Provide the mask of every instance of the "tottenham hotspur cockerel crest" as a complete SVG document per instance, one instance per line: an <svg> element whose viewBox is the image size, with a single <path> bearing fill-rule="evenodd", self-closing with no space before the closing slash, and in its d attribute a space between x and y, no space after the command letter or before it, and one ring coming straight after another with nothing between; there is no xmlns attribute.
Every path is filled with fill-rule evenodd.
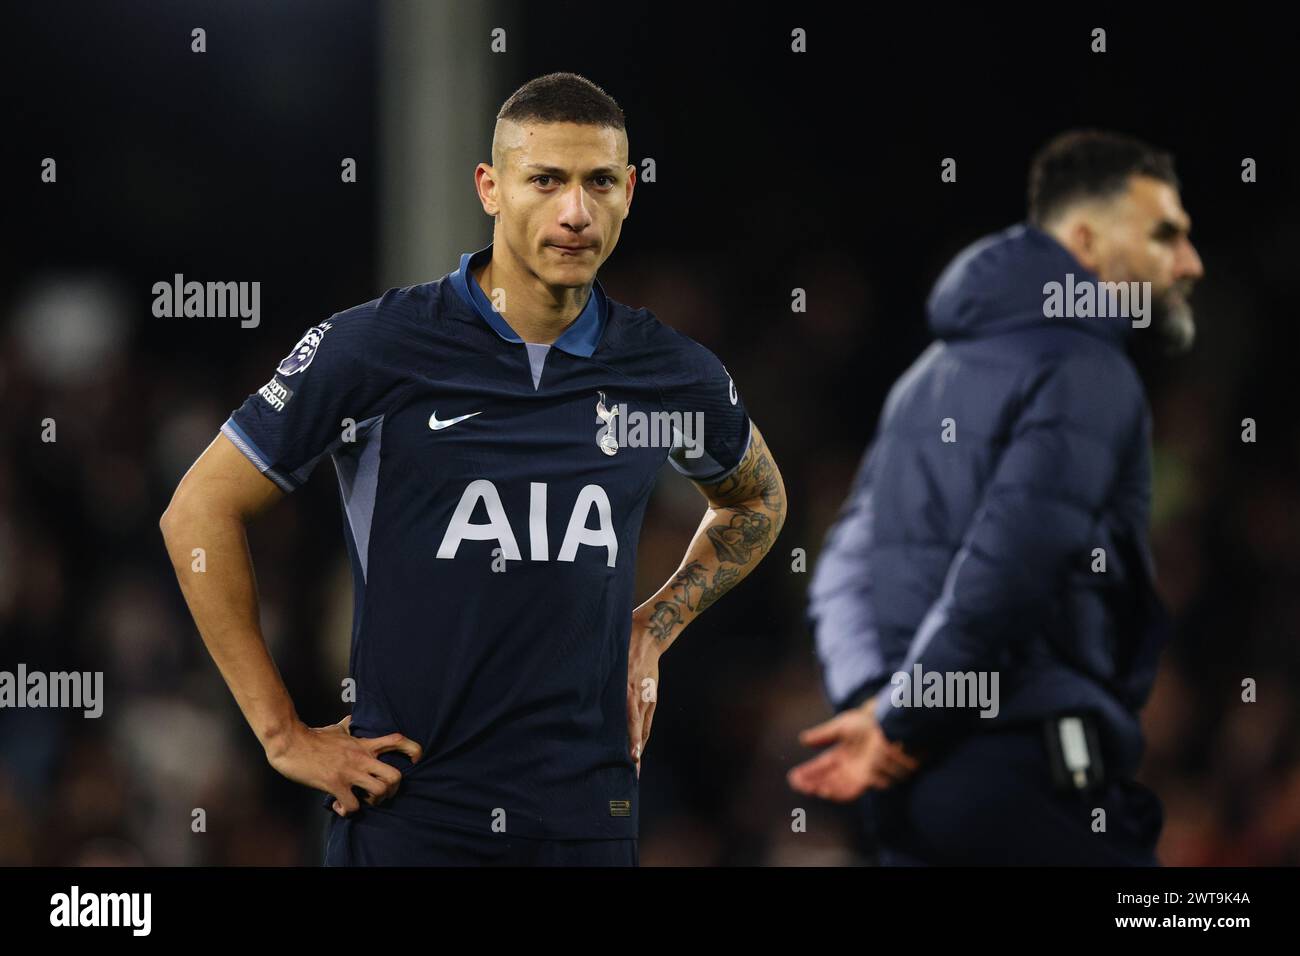
<svg viewBox="0 0 1300 956"><path fill-rule="evenodd" d="M617 453L619 447L617 440L613 433L614 425L614 420L619 411L617 405L612 409L606 409L604 392L598 392L598 401L596 407L597 420L604 424L597 434L597 443L604 454L611 456Z"/></svg>

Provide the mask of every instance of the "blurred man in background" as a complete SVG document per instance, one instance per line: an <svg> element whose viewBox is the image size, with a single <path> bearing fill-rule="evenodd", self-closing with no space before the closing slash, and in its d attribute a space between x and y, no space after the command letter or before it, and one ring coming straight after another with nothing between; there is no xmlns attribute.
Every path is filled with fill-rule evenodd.
<svg viewBox="0 0 1300 956"><path fill-rule="evenodd" d="M793 788L834 801L863 801L884 864L1152 864L1163 813L1155 795L1132 779L1144 748L1137 716L1149 693L1167 626L1154 588L1148 536L1151 489L1151 421L1143 387L1125 349L1136 335L1154 336L1169 352L1188 349L1194 336L1188 294L1202 271L1170 156L1126 136L1084 130L1064 134L1047 145L1031 164L1028 221L982 239L960 252L938 279L928 302L929 326L938 339L894 385L841 516L830 532L811 585L809 614L826 690L838 716L801 734L804 744L829 748L789 772Z"/></svg>

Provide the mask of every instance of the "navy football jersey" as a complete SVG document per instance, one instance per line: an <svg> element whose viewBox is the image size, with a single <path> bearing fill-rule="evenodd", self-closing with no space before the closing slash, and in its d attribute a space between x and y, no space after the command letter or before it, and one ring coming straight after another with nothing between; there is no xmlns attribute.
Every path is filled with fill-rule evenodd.
<svg viewBox="0 0 1300 956"><path fill-rule="evenodd" d="M357 686L351 732L365 738L400 732L423 746L418 765L395 753L380 757L405 775L395 798L360 813L390 813L465 828L551 838L629 838L637 836L637 780L627 731L626 682L637 540L646 504L665 459L691 478L712 482L737 468L750 442L749 418L728 373L713 353L641 310L610 301L597 281L582 313L551 346L523 343L469 273L492 255L490 247L461 256L459 269L432 282L394 290L310 328L262 388L235 410L221 430L263 474L289 493L299 486L323 457L332 457L339 484L356 597L349 668Z"/></svg>

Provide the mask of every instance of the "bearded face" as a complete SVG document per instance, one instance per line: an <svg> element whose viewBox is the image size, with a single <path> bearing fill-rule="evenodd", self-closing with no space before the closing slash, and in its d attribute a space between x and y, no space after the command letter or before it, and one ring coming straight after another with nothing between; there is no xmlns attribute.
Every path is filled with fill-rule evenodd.
<svg viewBox="0 0 1300 956"><path fill-rule="evenodd" d="M1165 352L1169 354L1183 354L1190 350L1195 340L1196 332L1193 311L1190 301L1192 281L1175 282L1163 295L1153 297L1153 327Z"/></svg>

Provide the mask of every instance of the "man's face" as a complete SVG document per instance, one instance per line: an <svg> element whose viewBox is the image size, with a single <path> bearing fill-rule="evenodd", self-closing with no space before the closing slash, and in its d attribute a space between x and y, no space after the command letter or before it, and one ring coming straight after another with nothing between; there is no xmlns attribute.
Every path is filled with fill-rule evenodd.
<svg viewBox="0 0 1300 956"><path fill-rule="evenodd" d="M1191 223L1174 186L1152 177L1136 175L1131 177L1127 193L1108 204L1097 221L1093 252L1095 270L1102 281L1151 282L1153 326L1173 351L1182 351L1190 347L1195 330L1189 297L1194 285L1203 275L1202 263L1189 238Z"/></svg>
<svg viewBox="0 0 1300 956"><path fill-rule="evenodd" d="M501 121L494 137L494 165L479 164L476 174L480 198L487 213L498 217L498 238L523 266L548 285L575 288L589 285L618 242L622 223L629 213L636 172L627 162L628 146L624 130L571 123L520 123Z"/></svg>

